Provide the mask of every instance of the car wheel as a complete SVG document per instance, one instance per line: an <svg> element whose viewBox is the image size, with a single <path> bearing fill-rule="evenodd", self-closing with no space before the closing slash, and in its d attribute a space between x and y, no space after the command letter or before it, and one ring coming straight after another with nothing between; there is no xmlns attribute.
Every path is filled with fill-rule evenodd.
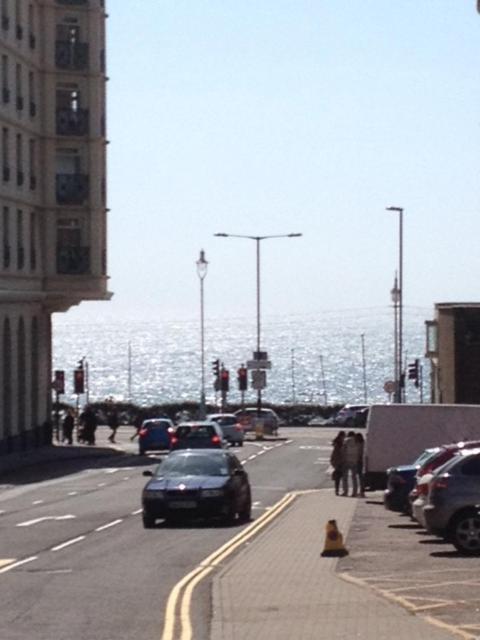
<svg viewBox="0 0 480 640"><path fill-rule="evenodd" d="M243 522L247 522L251 520L251 506L252 508L251 500L251 496L250 491L244 505L244 506L240 512L239 510L239 519Z"/></svg>
<svg viewBox="0 0 480 640"><path fill-rule="evenodd" d="M465 512L454 518L452 524L449 528L449 536L453 544L458 551L465 555L480 555L480 515L478 511L471 511Z"/></svg>
<svg viewBox="0 0 480 640"><path fill-rule="evenodd" d="M142 516L143 524L144 529L149 529L154 528L155 524L155 518L149 514L144 513Z"/></svg>

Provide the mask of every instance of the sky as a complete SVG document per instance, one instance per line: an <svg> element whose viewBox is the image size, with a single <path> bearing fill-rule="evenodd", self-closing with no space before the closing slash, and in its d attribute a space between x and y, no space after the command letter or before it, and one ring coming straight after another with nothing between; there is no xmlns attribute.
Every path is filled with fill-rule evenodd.
<svg viewBox="0 0 480 640"><path fill-rule="evenodd" d="M83 303L65 314L69 321L103 317L191 319L199 314L200 287L195 264L202 248L210 265L204 283L206 317L227 317L254 315L256 299L255 242L246 239L213 237L218 232L253 236L300 233L302 237L264 240L261 245L261 301L264 315L317 314L329 311L388 307L398 260L398 214L386 211L386 206L404 207L404 304L432 316L434 302L480 301L480 161L480 20L475 0L140 0L110 0L108 7L108 223L109 289L115 294L110 302Z"/></svg>

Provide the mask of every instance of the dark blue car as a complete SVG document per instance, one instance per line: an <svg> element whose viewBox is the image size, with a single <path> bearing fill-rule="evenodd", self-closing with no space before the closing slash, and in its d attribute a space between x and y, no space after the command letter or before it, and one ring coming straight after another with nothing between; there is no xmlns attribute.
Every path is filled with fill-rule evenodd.
<svg viewBox="0 0 480 640"><path fill-rule="evenodd" d="M408 513L410 510L410 502L408 498L410 492L414 487L416 483L416 475L419 468L438 452L440 447L426 449L411 465L401 465L387 469L387 487L384 493L384 504L386 508L395 511L399 511Z"/></svg>
<svg viewBox="0 0 480 640"><path fill-rule="evenodd" d="M166 418L152 418L144 421L138 433L139 454L142 455L147 451L170 450L172 438L174 431L174 425L172 421Z"/></svg>

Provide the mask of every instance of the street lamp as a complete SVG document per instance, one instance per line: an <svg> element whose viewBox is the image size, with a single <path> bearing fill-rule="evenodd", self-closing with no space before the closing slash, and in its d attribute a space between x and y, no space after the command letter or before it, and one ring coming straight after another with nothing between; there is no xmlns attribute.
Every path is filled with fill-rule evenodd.
<svg viewBox="0 0 480 640"><path fill-rule="evenodd" d="M399 261L398 284L398 350L397 354L398 358L398 387L396 390L396 400L399 404L403 402L403 323L403 213L404 209L400 207L391 206L386 208L386 210L395 212L399 214Z"/></svg>
<svg viewBox="0 0 480 640"><path fill-rule="evenodd" d="M205 361L204 338L204 280L206 276L208 267L208 263L206 259L204 250L201 250L199 258L196 263L197 272L200 282L200 312L201 334L201 382L200 405L200 418L204 419L206 414L205 397Z"/></svg>
<svg viewBox="0 0 480 640"><path fill-rule="evenodd" d="M260 242L264 240L276 238L290 238L303 236L301 233L294 233L278 235L256 236L222 233L217 233L213 235L219 237L226 237L241 238L253 240L256 242L256 285L257 325L257 355L261 350L261 318L260 295ZM260 388L257 391L257 414L260 418L262 405L262 392Z"/></svg>
<svg viewBox="0 0 480 640"><path fill-rule="evenodd" d="M391 290L391 299L393 304L394 316L394 359L393 357L394 365L394 377L395 385L394 398L397 402L398 395L398 391L400 387L400 383L398 361L398 308L400 291L398 287L398 280L397 273L395 273L394 287Z"/></svg>

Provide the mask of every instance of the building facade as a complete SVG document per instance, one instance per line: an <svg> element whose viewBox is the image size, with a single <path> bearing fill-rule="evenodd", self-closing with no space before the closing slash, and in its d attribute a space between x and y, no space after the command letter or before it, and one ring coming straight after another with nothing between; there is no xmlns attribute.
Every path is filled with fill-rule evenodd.
<svg viewBox="0 0 480 640"><path fill-rule="evenodd" d="M431 401L435 403L456 404L480 404L480 303L437 303L435 307L435 320L426 322L427 332L427 341L426 356L431 360Z"/></svg>
<svg viewBox="0 0 480 640"><path fill-rule="evenodd" d="M49 440L51 407L51 313L64 311L84 300L108 300L106 256L106 140L105 9L103 0L0 0L0 125L1 129L0 186L0 454L41 445Z"/></svg>

